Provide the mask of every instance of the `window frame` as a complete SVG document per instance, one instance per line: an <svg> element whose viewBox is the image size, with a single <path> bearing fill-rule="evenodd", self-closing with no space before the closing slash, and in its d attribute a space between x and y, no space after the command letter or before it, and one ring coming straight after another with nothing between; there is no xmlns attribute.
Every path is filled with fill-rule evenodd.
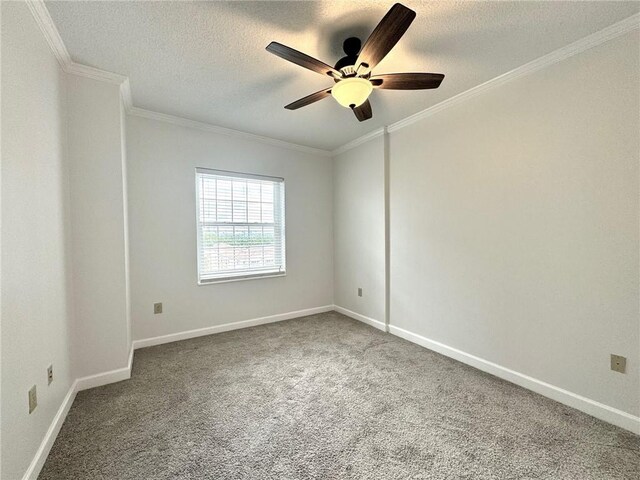
<svg viewBox="0 0 640 480"><path fill-rule="evenodd" d="M196 244L196 259L197 281L198 286L265 278L286 277L286 221L285 180L281 177L254 174L199 167L195 168L195 186ZM275 209L279 208L281 212L281 221L273 223L274 229L280 228L281 232L282 254L280 268L260 271L259 269L249 270L244 273L233 274L232 272L209 278L201 272L201 262L202 230L203 224L200 219L200 174L207 174L227 177L231 179L247 179L280 183L281 194L274 201L274 220L275 218ZM254 222L235 222L215 222L233 226L239 223L246 225ZM257 225L265 226L264 222Z"/></svg>

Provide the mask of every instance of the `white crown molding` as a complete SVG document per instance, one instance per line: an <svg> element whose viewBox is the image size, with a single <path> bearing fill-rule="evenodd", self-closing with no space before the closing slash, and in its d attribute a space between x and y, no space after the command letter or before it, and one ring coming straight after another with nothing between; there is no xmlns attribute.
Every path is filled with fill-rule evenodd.
<svg viewBox="0 0 640 480"><path fill-rule="evenodd" d="M25 0L27 5L44 36L51 49L64 71L67 71L68 67L73 63L69 54L53 21L43 0Z"/></svg>
<svg viewBox="0 0 640 480"><path fill-rule="evenodd" d="M55 25L43 0L25 0L37 24L64 72L114 84L121 86L121 94L125 108L128 112L132 105L131 94L128 77L96 68L77 63L72 60L56 26Z"/></svg>
<svg viewBox="0 0 640 480"><path fill-rule="evenodd" d="M640 14L636 14L590 35L503 74L445 100L435 105L388 126L388 131L393 132L412 124L450 107L474 97L488 90L547 67L618 37L640 27Z"/></svg>
<svg viewBox="0 0 640 480"><path fill-rule="evenodd" d="M130 112L133 108L132 98L130 86L130 82L128 78L121 84L120 90L123 104L126 113Z"/></svg>
<svg viewBox="0 0 640 480"><path fill-rule="evenodd" d="M235 137L297 151L330 158L331 152L324 150L231 129L193 120L134 107L132 99L129 77L78 63L72 60L43 0L25 0L32 14L57 60L66 73L106 82L120 86L120 92L126 113L142 117L166 122L182 126Z"/></svg>
<svg viewBox="0 0 640 480"><path fill-rule="evenodd" d="M388 126L388 131L393 132L412 124L491 89L554 64L618 37L640 27L640 14L635 14L627 18L579 40L505 73L447 99L439 103ZM377 129L350 142L332 151L334 157L383 134L382 129Z"/></svg>
<svg viewBox="0 0 640 480"><path fill-rule="evenodd" d="M366 134L351 141L337 148L331 152L331 156L336 156L341 154L366 142L375 138L383 136L385 131L384 127L382 127Z"/></svg>
<svg viewBox="0 0 640 480"><path fill-rule="evenodd" d="M160 121L189 128L201 130L218 134L242 138L246 140L258 142L274 146L325 157L330 157L332 152L315 148L292 143L284 141L231 129L189 119L173 115L161 113L136 107L132 107L128 113L134 116Z"/></svg>
<svg viewBox="0 0 640 480"><path fill-rule="evenodd" d="M240 138L325 157L336 156L384 134L384 128L380 128L353 140L331 151L324 150L248 133L172 115L151 111L133 106L129 79L125 76L73 62L43 0L25 0L28 6L51 49L65 72L98 80L120 85L121 93L125 110L129 114L182 126ZM635 14L623 20L570 44L458 94L439 103L388 126L386 131L393 132L398 130L491 89L554 64L611 40L640 27L640 14Z"/></svg>
<svg viewBox="0 0 640 480"><path fill-rule="evenodd" d="M126 82L128 82L128 77L93 67L73 62L64 69L67 73L85 77L95 80L113 84L116 85L121 85Z"/></svg>

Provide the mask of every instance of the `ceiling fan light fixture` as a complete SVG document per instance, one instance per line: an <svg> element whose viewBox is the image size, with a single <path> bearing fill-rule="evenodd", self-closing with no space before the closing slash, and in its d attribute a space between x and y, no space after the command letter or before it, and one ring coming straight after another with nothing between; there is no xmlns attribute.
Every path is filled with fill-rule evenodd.
<svg viewBox="0 0 640 480"><path fill-rule="evenodd" d="M289 110L296 110L328 97L332 95L341 106L351 109L359 122L366 121L373 117L371 105L368 99L374 87L381 90L418 90L438 88L445 75L434 73L395 73L372 75L372 71L395 46L416 17L416 12L399 3L395 3L378 24L363 45L358 37L348 37L342 45L346 56L340 59L333 67L304 53L277 42L272 42L265 48L272 54L324 76L330 75L336 83L332 86L308 95L285 106Z"/></svg>
<svg viewBox="0 0 640 480"><path fill-rule="evenodd" d="M362 78L353 77L341 80L334 85L331 91L332 95L341 106L348 108L354 108L360 106L367 100L373 89L373 86L370 81Z"/></svg>

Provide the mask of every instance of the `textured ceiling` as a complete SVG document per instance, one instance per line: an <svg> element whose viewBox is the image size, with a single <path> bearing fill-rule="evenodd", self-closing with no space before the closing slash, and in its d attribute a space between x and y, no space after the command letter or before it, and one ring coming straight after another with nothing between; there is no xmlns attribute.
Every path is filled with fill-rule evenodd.
<svg viewBox="0 0 640 480"><path fill-rule="evenodd" d="M443 73L447 76L439 90L415 91L374 91L371 98L374 117L360 124L349 110L339 106L331 97L296 111L286 111L283 105L330 85L331 80L266 53L265 48L270 41L281 42L333 65L342 56L341 43L348 35L366 38L394 2L370 1L296 2L155 2L47 1L47 7L74 61L130 77L134 106L323 149L333 149L375 129L401 119L639 12L639 2L448 2L422 2L409 0L402 2L417 12L417 17L401 41L377 67L373 73L416 71Z"/></svg>

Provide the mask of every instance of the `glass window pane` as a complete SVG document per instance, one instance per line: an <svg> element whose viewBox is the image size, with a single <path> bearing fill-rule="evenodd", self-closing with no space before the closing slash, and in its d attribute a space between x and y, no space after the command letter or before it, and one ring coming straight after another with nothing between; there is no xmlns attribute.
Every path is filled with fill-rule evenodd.
<svg viewBox="0 0 640 480"><path fill-rule="evenodd" d="M217 234L218 227L204 226L202 229L202 247L207 248L217 247L218 241L218 232Z"/></svg>
<svg viewBox="0 0 640 480"><path fill-rule="evenodd" d="M263 246L250 246L250 263L251 267L259 267L263 266Z"/></svg>
<svg viewBox="0 0 640 480"><path fill-rule="evenodd" d="M261 223L261 204L254 202L248 202L247 206L248 210L248 214L247 221L251 223Z"/></svg>
<svg viewBox="0 0 640 480"><path fill-rule="evenodd" d="M220 199L217 203L217 222L232 222L232 201L220 201Z"/></svg>
<svg viewBox="0 0 640 480"><path fill-rule="evenodd" d="M235 269L245 269L249 268L250 264L249 259L249 248L245 247L238 247L240 248L235 248L234 252L235 258Z"/></svg>
<svg viewBox="0 0 640 480"><path fill-rule="evenodd" d="M233 270L235 261L234 249L232 248L220 248L219 253L219 270Z"/></svg>
<svg viewBox="0 0 640 480"><path fill-rule="evenodd" d="M218 241L221 248L229 247L233 246L234 230L233 232L234 227L230 226L229 227L225 226L219 226L218 229Z"/></svg>
<svg viewBox="0 0 640 480"><path fill-rule="evenodd" d="M203 178L201 184L201 194L203 198L210 199L216 199L216 180L208 178Z"/></svg>
<svg viewBox="0 0 640 480"><path fill-rule="evenodd" d="M261 202L261 187L260 182L252 181L247 181L247 200L254 202Z"/></svg>
<svg viewBox="0 0 640 480"><path fill-rule="evenodd" d="M201 265L201 270L205 273L212 273L218 270L219 267L218 262L218 248L208 248L203 250L203 257Z"/></svg>
<svg viewBox="0 0 640 480"><path fill-rule="evenodd" d="M243 226L234 227L234 246L246 246L249 241L249 227Z"/></svg>
<svg viewBox="0 0 640 480"><path fill-rule="evenodd" d="M247 203L242 201L236 201L234 196L233 207L233 222L247 222Z"/></svg>
<svg viewBox="0 0 640 480"><path fill-rule="evenodd" d="M262 223L273 223L274 221L274 204L272 203L263 203L262 206Z"/></svg>
<svg viewBox="0 0 640 480"><path fill-rule="evenodd" d="M264 182L262 184L262 190L261 194L262 202L273 202L274 200L274 188L272 183L268 183Z"/></svg>
<svg viewBox="0 0 640 480"><path fill-rule="evenodd" d="M218 179L217 182L217 196L218 200L231 200L232 182L228 180L224 180Z"/></svg>
<svg viewBox="0 0 640 480"><path fill-rule="evenodd" d="M275 242L275 231L274 227L264 227L263 230L263 234L262 236L263 240L263 244L268 245L273 245Z"/></svg>
<svg viewBox="0 0 640 480"><path fill-rule="evenodd" d="M265 266L271 265L275 265L275 247L272 245L268 245L264 247L264 262Z"/></svg>
<svg viewBox="0 0 640 480"><path fill-rule="evenodd" d="M276 201L283 193L284 184L273 182L261 177L253 179L211 170L207 173L198 171L196 175L199 250L198 255L198 270L200 274L200 281L231 278L240 276L265 273L265 269L284 267L284 231L274 225L275 220L284 221L284 205Z"/></svg>
<svg viewBox="0 0 640 480"><path fill-rule="evenodd" d="M215 200L209 199L203 199L201 206L201 221L208 223L216 221L216 204Z"/></svg>
<svg viewBox="0 0 640 480"><path fill-rule="evenodd" d="M249 227L249 234L250 238L249 241L250 245L262 245L263 234L263 230L262 227L257 227L251 226L253 227Z"/></svg>
<svg viewBox="0 0 640 480"><path fill-rule="evenodd" d="M244 180L233 180L233 201L246 201L247 193L247 182Z"/></svg>

